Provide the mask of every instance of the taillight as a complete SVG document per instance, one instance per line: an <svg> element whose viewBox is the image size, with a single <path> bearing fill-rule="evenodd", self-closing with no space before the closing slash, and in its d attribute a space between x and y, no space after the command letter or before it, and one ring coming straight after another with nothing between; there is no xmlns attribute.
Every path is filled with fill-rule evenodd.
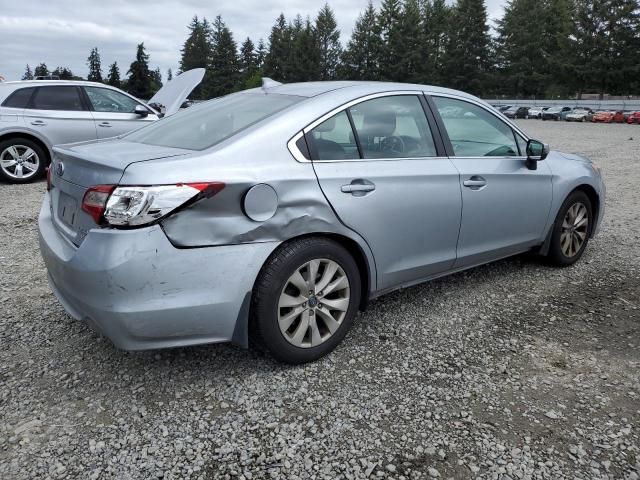
<svg viewBox="0 0 640 480"><path fill-rule="evenodd" d="M146 186L111 186L107 185L92 187L86 192L83 201L83 209L92 215L97 224L104 220L108 225L126 227L143 226L166 217L177 210L202 198L211 197L224 188L224 183L218 182L209 182L205 183L183 183L172 185Z"/></svg>
<svg viewBox="0 0 640 480"><path fill-rule="evenodd" d="M96 223L100 223L105 210L108 198L111 193L116 187L113 185L100 185L89 188L84 194L82 202L82 210L90 214Z"/></svg>

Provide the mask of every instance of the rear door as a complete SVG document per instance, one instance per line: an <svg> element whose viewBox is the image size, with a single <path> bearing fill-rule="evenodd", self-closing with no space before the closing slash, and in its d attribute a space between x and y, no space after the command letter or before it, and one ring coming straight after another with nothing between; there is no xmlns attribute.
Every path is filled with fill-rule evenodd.
<svg viewBox="0 0 640 480"><path fill-rule="evenodd" d="M129 132L139 128L152 122L158 120L157 115L135 99L119 91L107 88L90 86L84 86L84 90L91 108L97 132L98 138L106 138L118 136ZM143 106L149 113L145 117L135 113L135 108L139 105Z"/></svg>
<svg viewBox="0 0 640 480"><path fill-rule="evenodd" d="M445 155L440 138L432 134L432 124L428 119L431 115L420 92L397 92L366 97L320 119L305 130L305 136L321 188L343 223L359 233L368 243L374 254L379 281L378 288L385 289L419 280L451 268L454 262L461 212L461 197L458 173L452 163Z"/></svg>
<svg viewBox="0 0 640 480"><path fill-rule="evenodd" d="M24 111L24 116L26 125L43 134L53 145L97 139L96 130L92 116L84 101L79 87L72 85L47 85L37 87L27 107Z"/></svg>
<svg viewBox="0 0 640 480"><path fill-rule="evenodd" d="M463 207L457 255L456 267L467 267L519 252L543 241L544 230L550 210L552 198L552 181L550 168L545 161L537 162L537 170L531 170L526 166L525 139L506 122L486 108L466 100L434 95L433 100L451 157L452 162L460 173Z"/></svg>

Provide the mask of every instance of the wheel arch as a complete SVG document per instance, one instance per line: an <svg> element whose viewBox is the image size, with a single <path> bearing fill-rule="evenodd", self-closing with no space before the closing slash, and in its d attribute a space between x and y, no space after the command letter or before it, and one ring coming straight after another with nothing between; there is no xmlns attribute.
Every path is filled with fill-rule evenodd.
<svg viewBox="0 0 640 480"><path fill-rule="evenodd" d="M47 143L43 139L36 135L32 133L23 131L12 131L5 133L0 133L0 142L8 140L14 138L24 138L32 141L37 144L42 148L46 155L45 159L48 167L52 159L52 153L51 149Z"/></svg>
<svg viewBox="0 0 640 480"><path fill-rule="evenodd" d="M589 199L591 203L594 225L591 231L591 238L596 230L595 225L599 218L600 207L600 197L594 187L586 183L576 186L566 197L577 191L581 191L585 193Z"/></svg>

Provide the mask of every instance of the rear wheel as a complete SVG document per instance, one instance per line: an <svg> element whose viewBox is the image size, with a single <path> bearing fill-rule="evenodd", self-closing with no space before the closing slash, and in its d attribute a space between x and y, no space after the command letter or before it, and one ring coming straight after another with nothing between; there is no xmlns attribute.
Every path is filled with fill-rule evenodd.
<svg viewBox="0 0 640 480"><path fill-rule="evenodd" d="M0 142L0 177L5 180L11 183L29 183L41 177L45 171L46 165L46 154L40 146L31 140L24 138L11 138L11 139Z"/></svg>
<svg viewBox="0 0 640 480"><path fill-rule="evenodd" d="M583 191L575 191L567 197L559 211L554 224L548 257L552 263L558 266L567 266L571 265L580 259L588 243L592 228L593 218L591 201Z"/></svg>
<svg viewBox="0 0 640 480"><path fill-rule="evenodd" d="M360 275L356 263L347 250L332 240L312 237L294 241L277 250L267 261L260 273L254 288L251 313L251 335L254 342L264 347L278 360L286 363L297 364L313 361L332 351L342 340L352 324L360 303L361 291Z"/></svg>

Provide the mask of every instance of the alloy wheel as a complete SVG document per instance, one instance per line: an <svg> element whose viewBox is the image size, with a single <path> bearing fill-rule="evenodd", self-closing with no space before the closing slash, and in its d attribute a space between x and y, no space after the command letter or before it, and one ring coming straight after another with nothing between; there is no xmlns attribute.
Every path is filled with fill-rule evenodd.
<svg viewBox="0 0 640 480"><path fill-rule="evenodd" d="M566 257L571 258L579 253L587 238L589 223L589 219L587 207L582 202L576 202L566 212L562 225L560 240L561 250Z"/></svg>
<svg viewBox="0 0 640 480"><path fill-rule="evenodd" d="M38 154L31 148L27 146L18 144L12 145L4 149L0 154L0 168L8 177L16 179L26 179L35 175L38 171L40 164L40 160Z"/></svg>
<svg viewBox="0 0 640 480"><path fill-rule="evenodd" d="M278 303L278 321L280 330L285 339L294 346L302 348L309 348L318 346L330 338L340 327L346 316L350 301L350 286L348 277L342 267L333 260L323 258L311 260L300 267L290 276L281 292Z"/></svg>

